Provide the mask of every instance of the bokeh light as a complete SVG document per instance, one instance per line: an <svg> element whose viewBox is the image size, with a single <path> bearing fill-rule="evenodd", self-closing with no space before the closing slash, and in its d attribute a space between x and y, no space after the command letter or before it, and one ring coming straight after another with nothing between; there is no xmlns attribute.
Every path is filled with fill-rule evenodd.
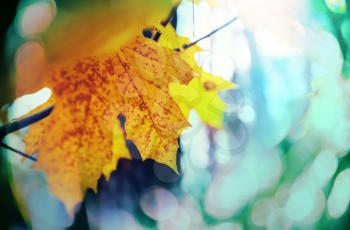
<svg viewBox="0 0 350 230"><path fill-rule="evenodd" d="M33 1L29 4L24 2L23 3L19 13L18 24L18 28L22 36L33 36L44 31L50 24L54 18L56 14L56 6L54 0L43 0L39 1Z"/></svg>
<svg viewBox="0 0 350 230"><path fill-rule="evenodd" d="M159 229L163 230L202 229L225 230L262 229L350 229L348 222L350 197L350 132L349 66L350 60L350 21L348 0L298 0L290 1L268 0L206 0L195 2L182 0L176 11L176 32L194 42L233 18L238 18L235 22L197 44L203 49L195 54L195 60L204 70L221 77L238 85L237 89L220 92L219 96L226 104L222 128L216 129L202 122L195 110L190 111L188 121L191 126L183 131L178 139L179 149L177 154L179 174L165 165L147 159L143 161L133 145L128 141L129 146L136 155L133 160L122 160L108 182L103 176L98 183L97 193L88 191L83 204L77 208L76 222L66 213L63 204L50 194L45 175L41 172L31 169L33 163L7 150L4 154L9 167L11 186L19 207L19 211L28 225L34 229L61 229L80 224L81 218L86 218L86 225L91 229ZM6 36L6 57L9 65L11 81L16 83L17 99L4 107L8 121L19 118L50 98L51 90L42 84L52 64L48 58L50 47L46 47L45 33L69 4L51 0L22 0L18 6L16 17ZM6 143L21 151L25 151L24 137L28 129L23 129L6 137ZM77 7L86 3L71 4Z"/></svg>

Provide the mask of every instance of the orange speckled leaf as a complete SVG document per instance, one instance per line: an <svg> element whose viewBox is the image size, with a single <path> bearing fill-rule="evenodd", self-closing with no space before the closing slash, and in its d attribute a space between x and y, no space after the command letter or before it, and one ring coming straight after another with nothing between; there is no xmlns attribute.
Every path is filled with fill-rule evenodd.
<svg viewBox="0 0 350 230"><path fill-rule="evenodd" d="M55 107L51 115L30 127L29 132L25 139L27 152L39 152L38 160L33 167L43 170L47 173L49 186L53 194L62 200L65 204L69 213L73 214L75 205L80 202L86 189L91 188L96 190L97 182L103 173L107 178L115 168L119 158L131 158L126 145L126 139L133 141L140 153L143 159L153 159L170 167L176 171L176 159L178 131L189 125L177 105L169 94L168 86L169 82L188 83L192 78L192 72L190 66L179 57L177 53L172 50L160 47L156 42L138 36L114 54L101 57L87 57L66 68L54 71L49 81L55 103ZM126 119L125 128L117 117L122 114Z"/></svg>
<svg viewBox="0 0 350 230"><path fill-rule="evenodd" d="M56 17L48 29L43 35L43 41L45 45L49 63L59 64L68 63L76 58L80 58L89 55L98 53L101 54L120 48L130 39L137 35L145 26L153 25L166 17L171 9L177 1L170 0L89 0L73 0L75 1L60 2Z"/></svg>
<svg viewBox="0 0 350 230"><path fill-rule="evenodd" d="M146 27L158 22L167 17L172 7L177 4L178 0L75 0L71 1L57 1L57 14L47 29L32 41L24 43L20 48L16 60L16 96L19 97L29 93L32 93L44 87L46 83L46 78L48 65L63 66L73 62L78 59L91 55L100 55L112 52L119 49ZM47 1L51 3L56 1Z"/></svg>

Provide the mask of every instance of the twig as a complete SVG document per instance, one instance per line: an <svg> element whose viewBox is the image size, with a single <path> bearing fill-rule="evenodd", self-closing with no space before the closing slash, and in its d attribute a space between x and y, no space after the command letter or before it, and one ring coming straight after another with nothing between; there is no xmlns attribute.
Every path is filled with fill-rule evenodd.
<svg viewBox="0 0 350 230"><path fill-rule="evenodd" d="M18 130L28 126L43 119L49 115L52 111L54 107L55 106L51 106L39 112L25 118L15 121L11 122L8 124L1 127L0 128L0 141L7 135ZM29 159L36 162L36 158L28 154L11 147L2 142L0 142L0 146Z"/></svg>
<svg viewBox="0 0 350 230"><path fill-rule="evenodd" d="M11 147L12 146L9 146L2 142L0 142L0 147L2 147L12 151L20 155L29 159L33 161L36 161L37 159L30 155L26 153L20 151L16 149Z"/></svg>
<svg viewBox="0 0 350 230"><path fill-rule="evenodd" d="M8 134L16 131L23 128L28 126L43 119L49 115L52 111L54 107L53 105L39 112L19 120L14 121L1 127L0 128L0 141Z"/></svg>
<svg viewBox="0 0 350 230"><path fill-rule="evenodd" d="M239 18L235 17L234 18L227 22L223 25L216 29L211 32L203 37L200 38L193 42L185 44L180 48L176 48L175 51L180 51L182 47L182 49L187 49L196 44L204 39L205 39L211 36L216 33L220 30L226 27L237 20Z"/></svg>

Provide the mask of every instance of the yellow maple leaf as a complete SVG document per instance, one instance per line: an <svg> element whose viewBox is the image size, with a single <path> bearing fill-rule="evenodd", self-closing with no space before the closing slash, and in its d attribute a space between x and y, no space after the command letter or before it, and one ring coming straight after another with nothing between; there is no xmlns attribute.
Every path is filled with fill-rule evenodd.
<svg viewBox="0 0 350 230"><path fill-rule="evenodd" d="M169 23L166 27L160 26L157 27L161 34L160 39L159 37L158 43L162 46L171 49L178 50L181 58L187 62L195 71L200 71L201 68L198 66L195 60L195 53L196 53L203 50L197 45L194 45L186 49L183 48L183 45L191 43L190 42L190 40L186 37L178 36L174 28Z"/></svg>
<svg viewBox="0 0 350 230"><path fill-rule="evenodd" d="M80 202L86 189L91 188L96 190L97 182L102 173L108 178L121 157L130 159L130 154L125 141L130 140L136 145L143 159L153 159L170 167L177 172L176 159L178 131L189 125L178 106L169 94L168 86L169 82L187 83L193 78L190 66L180 58L178 54L172 50L161 47L155 42L138 36L114 54L85 58L67 67L52 71L48 83L53 92L54 109L48 117L30 127L25 139L27 152L40 152L34 168L40 169L46 172L51 193L63 201L69 213L73 214L74 206ZM125 127L120 120L117 116L125 116Z"/></svg>
<svg viewBox="0 0 350 230"><path fill-rule="evenodd" d="M225 104L218 95L220 91L237 88L236 84L227 81L217 76L215 76L205 71L199 66L197 64L195 58L195 53L202 50L198 45L193 45L185 49L182 46L186 44L190 44L190 40L184 37L178 36L172 26L168 24L165 28L159 27L161 34L158 43L167 48L179 50L180 57L190 65L196 77L187 85L174 82L169 84L170 94L179 105L185 116L188 117L191 109L194 109L198 114L203 122L207 123L207 124L216 128L221 128L223 121L223 115L226 107Z"/></svg>
<svg viewBox="0 0 350 230"><path fill-rule="evenodd" d="M225 104L218 95L220 91L229 89L233 89L237 87L236 85L230 82L226 81L220 77L214 76L205 72L203 72L199 77L195 77L188 85L183 84L174 82L169 84L169 89L170 93L174 99L178 104L186 117L188 117L191 109L193 109L196 111L203 122L215 128L221 128L223 123L223 114L226 108Z"/></svg>

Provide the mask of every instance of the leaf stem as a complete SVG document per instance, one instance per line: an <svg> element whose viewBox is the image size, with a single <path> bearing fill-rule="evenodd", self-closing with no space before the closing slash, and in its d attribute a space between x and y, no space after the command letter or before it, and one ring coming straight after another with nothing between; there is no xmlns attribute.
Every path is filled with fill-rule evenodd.
<svg viewBox="0 0 350 230"><path fill-rule="evenodd" d="M2 142L0 142L0 147L6 148L7 149L13 151L13 152L18 154L35 162L36 160L37 162L37 159L30 155L26 153L20 151L14 148L13 148Z"/></svg>
<svg viewBox="0 0 350 230"><path fill-rule="evenodd" d="M167 18L167 20L166 18L163 22L162 20L161 24L164 28L165 27L172 21L176 13L177 9L179 5L180 4L178 4L174 6L171 10Z"/></svg>
<svg viewBox="0 0 350 230"><path fill-rule="evenodd" d="M165 27L171 22L176 14L177 9L179 5L180 4L178 4L174 6L171 10L167 18L163 21L161 23L162 26ZM162 34L158 31L157 30L152 39L157 42L159 39L161 35Z"/></svg>

